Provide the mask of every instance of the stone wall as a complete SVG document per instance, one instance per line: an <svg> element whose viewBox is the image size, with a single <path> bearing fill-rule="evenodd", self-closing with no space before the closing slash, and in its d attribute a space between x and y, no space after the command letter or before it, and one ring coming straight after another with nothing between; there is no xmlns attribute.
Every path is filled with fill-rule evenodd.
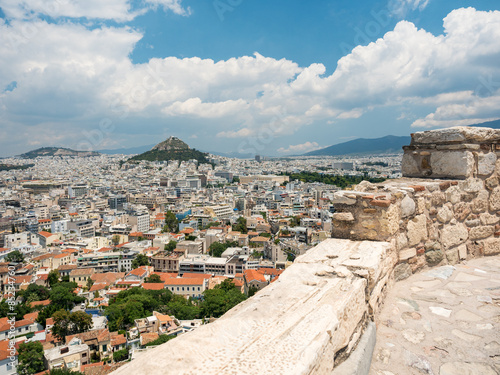
<svg viewBox="0 0 500 375"><path fill-rule="evenodd" d="M337 212L333 215L333 237L390 241L398 251L398 264L395 269L395 280L402 279L427 266L456 263L469 258L500 253L500 130L457 127L449 129L412 134L411 146L405 147L402 171L404 176L421 178L405 178L375 185L364 182L357 186L355 191L339 191L333 202Z"/></svg>

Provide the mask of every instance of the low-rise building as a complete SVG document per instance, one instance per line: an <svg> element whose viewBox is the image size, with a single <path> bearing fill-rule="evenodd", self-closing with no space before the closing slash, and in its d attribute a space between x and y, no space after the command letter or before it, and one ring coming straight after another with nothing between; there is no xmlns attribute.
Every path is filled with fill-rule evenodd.
<svg viewBox="0 0 500 375"><path fill-rule="evenodd" d="M71 371L81 371L81 366L90 363L90 353L89 346L84 343L80 339L75 337L65 346L60 346L45 350L44 354L46 365L49 370L58 369L67 369Z"/></svg>

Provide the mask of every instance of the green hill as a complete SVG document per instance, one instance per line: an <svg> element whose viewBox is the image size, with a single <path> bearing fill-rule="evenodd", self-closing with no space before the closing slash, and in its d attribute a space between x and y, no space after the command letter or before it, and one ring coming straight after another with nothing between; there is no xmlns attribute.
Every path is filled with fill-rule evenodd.
<svg viewBox="0 0 500 375"><path fill-rule="evenodd" d="M100 154L94 151L76 151L71 149L59 147L44 147L19 155L23 158L32 159L41 156L75 156L80 157L99 156Z"/></svg>
<svg viewBox="0 0 500 375"><path fill-rule="evenodd" d="M199 164L205 163L209 163L207 156L208 154L201 152L195 149L191 149L187 144L178 138L174 137L171 137L155 146L151 150L135 156L129 159L129 161L138 161L142 160L151 161L163 161L172 160L187 161L192 159L197 160Z"/></svg>

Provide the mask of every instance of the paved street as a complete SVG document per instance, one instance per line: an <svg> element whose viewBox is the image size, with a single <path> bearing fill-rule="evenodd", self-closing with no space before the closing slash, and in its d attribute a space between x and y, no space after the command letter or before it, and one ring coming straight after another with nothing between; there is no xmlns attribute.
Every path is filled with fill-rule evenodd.
<svg viewBox="0 0 500 375"><path fill-rule="evenodd" d="M422 272L396 284L387 297L384 307L377 317L377 342L372 360L371 375L395 375L418 374L451 375L488 375L500 374L500 256L476 259L454 266L445 266Z"/></svg>

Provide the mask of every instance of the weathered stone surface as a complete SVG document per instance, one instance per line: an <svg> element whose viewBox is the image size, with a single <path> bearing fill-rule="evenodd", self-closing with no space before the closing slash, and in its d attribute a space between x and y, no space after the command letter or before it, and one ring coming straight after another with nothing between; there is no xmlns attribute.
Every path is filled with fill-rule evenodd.
<svg viewBox="0 0 500 375"><path fill-rule="evenodd" d="M469 238L472 240L476 240L486 238L492 236L494 232L494 227L492 226L479 226L471 229L469 233Z"/></svg>
<svg viewBox="0 0 500 375"><path fill-rule="evenodd" d="M438 210L436 218L442 223L446 223L450 221L453 217L453 213L447 206L443 206Z"/></svg>
<svg viewBox="0 0 500 375"><path fill-rule="evenodd" d="M456 204L460 202L461 196L461 191L459 187L457 186L453 186L449 188L445 193L447 201L453 203L451 204Z"/></svg>
<svg viewBox="0 0 500 375"><path fill-rule="evenodd" d="M500 252L500 238L492 238L480 242L483 247L483 250L485 255L492 255L499 254Z"/></svg>
<svg viewBox="0 0 500 375"><path fill-rule="evenodd" d="M432 193L430 202L432 206L436 207L441 206L446 202L446 194L440 191L436 191Z"/></svg>
<svg viewBox="0 0 500 375"><path fill-rule="evenodd" d="M432 176L441 177L464 178L470 177L474 170L474 157L472 153L468 151L436 151L431 154L431 158Z"/></svg>
<svg viewBox="0 0 500 375"><path fill-rule="evenodd" d="M405 233L400 233L397 237L396 242L397 250L405 249L404 248L408 246L408 241L407 237Z"/></svg>
<svg viewBox="0 0 500 375"><path fill-rule="evenodd" d="M478 219L470 219L472 220L467 220L463 223L467 226L470 227L476 227L480 225L481 225L481 221Z"/></svg>
<svg viewBox="0 0 500 375"><path fill-rule="evenodd" d="M348 212L337 212L332 215L332 220L344 222L354 222L355 220L355 219L352 213Z"/></svg>
<svg viewBox="0 0 500 375"><path fill-rule="evenodd" d="M396 281L404 280L405 279L412 275L412 270L410 265L406 263L401 263L396 266L394 270L394 277Z"/></svg>
<svg viewBox="0 0 500 375"><path fill-rule="evenodd" d="M403 218L405 218L411 216L415 213L416 210L416 206L415 201L408 196L406 196L401 202L401 214Z"/></svg>
<svg viewBox="0 0 500 375"><path fill-rule="evenodd" d="M333 198L332 200L332 204L335 205L339 204L340 205L352 205L356 204L357 199L348 198L341 193L335 193Z"/></svg>
<svg viewBox="0 0 500 375"><path fill-rule="evenodd" d="M471 213L470 204L465 202L460 202L456 204L455 203L454 208L455 218L460 221L462 221L466 219L469 215Z"/></svg>
<svg viewBox="0 0 500 375"><path fill-rule="evenodd" d="M467 258L467 246L464 244L463 244L458 247L459 258L462 260L468 259Z"/></svg>
<svg viewBox="0 0 500 375"><path fill-rule="evenodd" d="M486 143L500 140L500 130L496 129L475 127L458 126L445 129L441 129L421 132L412 133L412 144L429 144L458 143Z"/></svg>
<svg viewBox="0 0 500 375"><path fill-rule="evenodd" d="M391 201L390 200L380 199L375 199L371 201L370 200L370 205L381 207L388 207L391 205Z"/></svg>
<svg viewBox="0 0 500 375"><path fill-rule="evenodd" d="M402 170L402 174L405 176L415 176L420 174L420 168L418 163L416 159L413 155L406 153L403 155L401 168Z"/></svg>
<svg viewBox="0 0 500 375"><path fill-rule="evenodd" d="M414 344L418 344L424 340L425 338L425 333L423 332L416 331L412 329L407 329L402 332L402 336L408 341Z"/></svg>
<svg viewBox="0 0 500 375"><path fill-rule="evenodd" d="M426 259L430 266L431 265L435 265L439 263L443 260L443 253L439 250L434 250L432 251L426 252L425 255Z"/></svg>
<svg viewBox="0 0 500 375"><path fill-rule="evenodd" d="M500 223L500 218L498 215L494 215L487 213L482 213L480 216L480 220L483 225L493 225L498 223L499 221Z"/></svg>
<svg viewBox="0 0 500 375"><path fill-rule="evenodd" d="M413 353L407 350L404 350L404 354L405 362L406 366L412 367L416 369L421 373L430 375L434 375L431 364L429 362L424 356L420 356Z"/></svg>
<svg viewBox="0 0 500 375"><path fill-rule="evenodd" d="M484 181L478 178L469 178L459 183L459 189L465 192L470 193L477 193L484 189Z"/></svg>
<svg viewBox="0 0 500 375"><path fill-rule="evenodd" d="M492 190L489 201L489 207L491 211L495 211L500 210L500 186L499 186Z"/></svg>
<svg viewBox="0 0 500 375"><path fill-rule="evenodd" d="M497 158L496 154L493 152L489 152L491 153L483 154L479 154L478 159L478 174L483 176L487 176L491 175L494 171Z"/></svg>
<svg viewBox="0 0 500 375"><path fill-rule="evenodd" d="M473 200L471 205L473 213L479 213L484 212L488 210L488 203L489 193L485 190L481 190L478 194L477 198Z"/></svg>
<svg viewBox="0 0 500 375"><path fill-rule="evenodd" d="M458 224L456 225L446 225L443 229L441 235L441 242L445 249L447 249L461 244L467 240L468 236L468 231L466 226L462 224Z"/></svg>
<svg viewBox="0 0 500 375"><path fill-rule="evenodd" d="M392 204L387 210L383 210L381 213L379 223L380 221L380 233L382 237L381 239L385 239L389 236L394 235L399 229L399 223L401 218L400 215L400 210L397 204Z"/></svg>
<svg viewBox="0 0 500 375"><path fill-rule="evenodd" d="M499 185L499 181L498 177L494 176L491 177L485 180L485 185L487 189L491 190L498 186Z"/></svg>
<svg viewBox="0 0 500 375"><path fill-rule="evenodd" d="M408 248L410 249L401 250L399 253L399 260L402 261L406 260L413 257L417 255L417 253L416 248Z"/></svg>
<svg viewBox="0 0 500 375"><path fill-rule="evenodd" d="M453 265L458 263L459 261L459 257L458 250L456 249L446 250L446 257L449 264Z"/></svg>
<svg viewBox="0 0 500 375"><path fill-rule="evenodd" d="M368 374L370 369L371 360L376 342L376 328L375 323L369 322L367 327L356 348L345 362L336 367L331 375L355 375Z"/></svg>
<svg viewBox="0 0 500 375"><path fill-rule="evenodd" d="M202 326L192 333L183 335L143 354L131 362L116 370L114 374L161 374L166 372L174 374L187 373L193 374L325 374L333 371L335 354L350 343L352 336L358 329L367 313L366 279L360 278L339 278L327 272L357 253L362 264L382 262L390 248L390 244L383 242L360 242L331 239L323 242L300 257L276 281L254 296L238 305L215 322ZM363 261L365 255L370 258Z"/></svg>
<svg viewBox="0 0 500 375"><path fill-rule="evenodd" d="M407 236L408 234L408 246L415 246L422 241L426 240L428 236L427 229L427 221L426 216L422 214L423 215L418 215L414 218L408 222L408 228L407 226L408 231Z"/></svg>
<svg viewBox="0 0 500 375"><path fill-rule="evenodd" d="M449 362L442 365L440 369L439 375L497 375L498 373L495 368L487 364L483 363L454 362Z"/></svg>

